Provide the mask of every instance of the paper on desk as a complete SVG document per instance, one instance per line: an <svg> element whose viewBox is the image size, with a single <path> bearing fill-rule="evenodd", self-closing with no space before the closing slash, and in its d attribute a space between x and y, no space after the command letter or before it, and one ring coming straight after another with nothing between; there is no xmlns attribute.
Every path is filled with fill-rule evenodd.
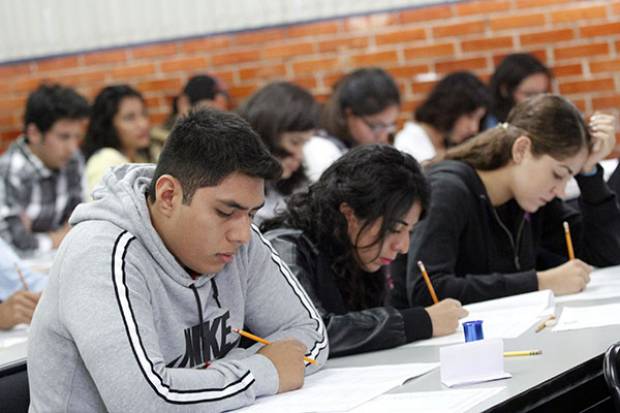
<svg viewBox="0 0 620 413"><path fill-rule="evenodd" d="M258 398L254 404L238 411L242 412L268 412L285 411L289 413L324 412L347 411L384 393L395 387L399 386L409 379L425 374L437 367L439 363L409 363L411 364L384 365L365 367L337 368L328 368L305 378L305 382L303 388L299 390L272 396Z"/></svg>
<svg viewBox="0 0 620 413"><path fill-rule="evenodd" d="M27 337L11 337L7 338L0 338L0 350L22 343L27 341Z"/></svg>
<svg viewBox="0 0 620 413"><path fill-rule="evenodd" d="M402 413L410 413L413 411L428 413L463 413L492 397L502 391L506 387L493 387L489 388L469 389L455 389L436 391L390 394L383 395L346 413L375 413L379 412Z"/></svg>
<svg viewBox="0 0 620 413"><path fill-rule="evenodd" d="M591 279L585 290L579 293L561 296L556 297L556 302L560 303L590 300L604 299L620 297L620 265L612 267L594 270L591 274Z"/></svg>
<svg viewBox="0 0 620 413"><path fill-rule="evenodd" d="M485 339L451 346L447 346L440 348L440 374L442 383L449 387L460 385L476 383L507 378L513 377L510 374L504 371L503 340L499 339Z"/></svg>
<svg viewBox="0 0 620 413"><path fill-rule="evenodd" d="M620 304L616 303L614 304L598 305L583 307L564 307L557 323L551 331L561 331L598 327L610 325L620 324L620 318L618 315L620 312Z"/></svg>
<svg viewBox="0 0 620 413"><path fill-rule="evenodd" d="M523 294L471 304L464 306L469 312L468 316L460 320L461 322L455 333L451 335L423 340L411 343L406 347L431 346L438 346L465 342L462 323L466 321L483 320L483 332L485 338L516 338L526 331L542 317L555 313L555 305L553 293L549 290L535 292Z"/></svg>
<svg viewBox="0 0 620 413"><path fill-rule="evenodd" d="M28 338L29 326L25 324L19 324L14 327L10 330L0 331L0 350L22 343L27 341Z"/></svg>

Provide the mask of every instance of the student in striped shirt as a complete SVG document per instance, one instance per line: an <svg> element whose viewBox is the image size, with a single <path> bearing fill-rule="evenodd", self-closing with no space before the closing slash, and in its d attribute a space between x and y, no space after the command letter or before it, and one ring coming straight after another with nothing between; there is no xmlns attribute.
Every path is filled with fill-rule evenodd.
<svg viewBox="0 0 620 413"><path fill-rule="evenodd" d="M72 211L83 199L83 163L78 148L84 134L89 108L86 99L70 88L57 85L42 85L30 94L27 101L24 118L24 132L0 159L0 236L17 249L44 252L58 247L68 229L67 220Z"/></svg>

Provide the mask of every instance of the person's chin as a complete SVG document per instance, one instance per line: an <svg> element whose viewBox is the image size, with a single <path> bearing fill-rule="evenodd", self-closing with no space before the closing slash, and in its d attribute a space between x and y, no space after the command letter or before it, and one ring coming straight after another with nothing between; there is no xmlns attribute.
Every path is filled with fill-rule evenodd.
<svg viewBox="0 0 620 413"><path fill-rule="evenodd" d="M372 263L368 264L366 264L364 269L366 272L373 273L378 271L382 266L378 264Z"/></svg>
<svg viewBox="0 0 620 413"><path fill-rule="evenodd" d="M531 201L525 204L520 205L522 209L526 212L531 214L536 213L543 205L544 207L544 203Z"/></svg>

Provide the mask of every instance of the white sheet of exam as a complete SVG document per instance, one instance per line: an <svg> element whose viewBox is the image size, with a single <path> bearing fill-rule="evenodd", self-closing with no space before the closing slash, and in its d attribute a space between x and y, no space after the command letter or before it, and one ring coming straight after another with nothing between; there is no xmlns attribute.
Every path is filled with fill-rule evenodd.
<svg viewBox="0 0 620 413"><path fill-rule="evenodd" d="M439 363L410 363L394 365L382 365L366 367L332 368L325 369L305 378L304 386L298 390L272 396L258 398L254 404L238 411L244 413L269 412L278 412L297 413L347 411L360 405L398 386L411 379L425 374L438 367Z"/></svg>
<svg viewBox="0 0 620 413"><path fill-rule="evenodd" d="M434 391L388 394L383 395L346 413L375 413L379 412L402 413L410 413L414 411L428 413L464 413L497 394L506 388L504 387L492 387L488 388L460 389L450 389Z"/></svg>

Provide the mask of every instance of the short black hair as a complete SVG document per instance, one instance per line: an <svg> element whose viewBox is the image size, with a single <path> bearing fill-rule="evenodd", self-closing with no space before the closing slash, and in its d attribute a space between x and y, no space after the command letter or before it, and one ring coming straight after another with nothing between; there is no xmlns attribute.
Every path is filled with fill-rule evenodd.
<svg viewBox="0 0 620 413"><path fill-rule="evenodd" d="M505 122L510 111L515 105L513 94L523 80L532 75L539 74L544 74L551 80L553 72L534 56L526 53L514 53L505 57L497 67L490 80L490 90L493 101L493 105L492 112L499 122Z"/></svg>
<svg viewBox="0 0 620 413"><path fill-rule="evenodd" d="M485 85L478 77L467 71L452 72L437 83L423 103L414 111L414 117L416 121L428 124L446 135L450 133L459 117L473 112L480 108L489 109L491 102L490 93Z"/></svg>
<svg viewBox="0 0 620 413"><path fill-rule="evenodd" d="M217 95L222 92L220 87L216 79L208 75L196 75L189 79L183 90L183 94L187 96L192 106L202 100L214 100Z"/></svg>
<svg viewBox="0 0 620 413"><path fill-rule="evenodd" d="M121 151L121 143L116 129L113 124L114 118L118 112L123 99L131 97L140 99L144 105L144 98L139 92L130 86L125 84L115 85L104 87L96 97L92 107L92 111L86 137L82 145L82 151L86 160L101 148L113 148Z"/></svg>
<svg viewBox="0 0 620 413"><path fill-rule="evenodd" d="M215 109L206 108L193 111L177 122L166 142L159 159L149 191L149 201L154 202L156 198L155 187L157 180L163 175L168 174L179 180L183 190L183 202L189 204L196 190L202 187L215 186L232 173L238 172L249 176L270 180L277 180L282 172L279 161L271 155L256 132L252 130L249 124L236 114L222 112Z"/></svg>
<svg viewBox="0 0 620 413"><path fill-rule="evenodd" d="M27 99L24 117L24 132L29 124L34 124L41 133L43 134L50 130L56 121L63 119L77 120L89 117L90 108L86 99L71 88L57 84L41 84L35 91L31 92Z"/></svg>

